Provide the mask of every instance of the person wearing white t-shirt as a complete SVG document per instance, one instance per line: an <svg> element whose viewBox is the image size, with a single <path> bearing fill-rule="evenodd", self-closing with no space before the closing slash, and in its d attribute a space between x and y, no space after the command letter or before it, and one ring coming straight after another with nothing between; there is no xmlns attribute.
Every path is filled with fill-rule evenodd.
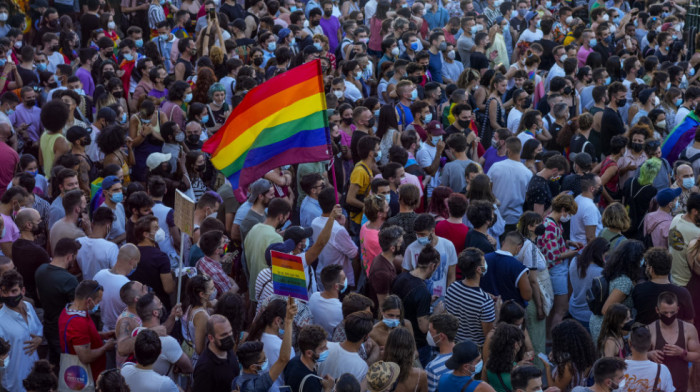
<svg viewBox="0 0 700 392"><path fill-rule="evenodd" d="M114 267L118 257L119 250L118 246L114 243L105 239L111 230L115 215L113 211L107 207L100 207L93 213L92 226L92 231L88 237L81 237L76 240L82 245L77 255L77 262L82 272L83 280L92 280L95 274L100 270Z"/></svg>
<svg viewBox="0 0 700 392"><path fill-rule="evenodd" d="M625 360L627 367L625 374L625 386L620 390L624 392L645 391L657 391L674 392L675 390L671 374L667 366L663 364L658 364L648 359L647 353L651 347L651 335L649 329L642 327L637 327L632 330L629 341L632 356Z"/></svg>
<svg viewBox="0 0 700 392"><path fill-rule="evenodd" d="M161 318L166 311L158 297L151 293L149 293L138 299L136 306L137 314L142 322L142 328L135 328L131 335L136 336L135 347L135 355L138 362L138 346L139 336L147 330L161 330L164 326L166 333L170 331L175 322L175 317L182 317L182 311L180 303L174 307L164 324L161 326ZM189 374L193 373L193 368L191 360L182 350L176 339L168 335L159 337L161 348L160 353L156 359L151 365L151 369L161 375L171 377L176 373ZM179 370L177 372L173 371L175 367Z"/></svg>
<svg viewBox="0 0 700 392"><path fill-rule="evenodd" d="M596 238L602 229L602 219L600 211L594 201L595 195L599 195L601 190L601 181L599 176L590 173L581 177L580 183L582 192L575 199L578 209L575 215L571 218L570 231L570 238L572 242L579 242L584 246L589 242Z"/></svg>
<svg viewBox="0 0 700 392"><path fill-rule="evenodd" d="M359 311L349 314L344 321L344 325L346 337L346 341L339 343L327 342L328 356L326 360L318 364L318 373L330 376L335 379L346 373L350 373L361 383L363 391L367 390L365 377L368 371L368 367L367 363L358 353L361 347L368 337L373 327L373 317L371 313L367 311ZM370 358L378 356L379 352L379 347L375 344L369 354ZM365 343L365 349L371 347Z"/></svg>
<svg viewBox="0 0 700 392"><path fill-rule="evenodd" d="M426 131L428 136L420 149L416 154L416 160L426 173L432 177L426 188L427 197L431 197L433 189L440 185L440 169L441 157L446 145L443 139L445 132L439 121L433 120L426 125Z"/></svg>
<svg viewBox="0 0 700 392"><path fill-rule="evenodd" d="M425 283L432 296L443 297L445 294L448 286L455 281L456 273L457 256L455 248L452 242L435 234L435 218L429 214L425 213L417 216L414 222L414 230L418 239L406 247L402 267L405 271L410 271L416 268L419 256L424 247L429 243L437 250L440 255L440 263L430 278Z"/></svg>
<svg viewBox="0 0 700 392"><path fill-rule="evenodd" d="M348 285L347 278L341 265L335 264L325 266L321 272L321 282L325 291L314 293L309 300L309 308L312 312L314 323L323 327L330 337L338 324L343 320L342 309L342 304L339 298L340 294L346 291Z"/></svg>
<svg viewBox="0 0 700 392"><path fill-rule="evenodd" d="M156 332L147 329L140 332L136 338L135 343L135 354L136 364L130 362L125 364L121 369L121 373L131 390L143 392L178 392L179 390L176 384L168 377L158 374L154 369L154 365L161 354L161 340Z"/></svg>
<svg viewBox="0 0 700 392"><path fill-rule="evenodd" d="M534 11L530 11L526 14L525 19L528 24L528 28L522 32L519 38L517 43L523 41L531 43L543 39L543 32L537 28L537 22L541 19L538 13ZM522 52L521 55L525 55Z"/></svg>
<svg viewBox="0 0 700 392"><path fill-rule="evenodd" d="M102 300L100 304L101 318L103 325L103 331L110 331L115 329L117 318L126 307L120 296L122 286L130 281L128 277L136 268L140 259L140 252L135 245L128 243L120 247L118 255L117 261L113 268L101 270L94 275L94 279L104 288Z"/></svg>
<svg viewBox="0 0 700 392"><path fill-rule="evenodd" d="M516 136L512 136L507 139L505 143L508 159L494 163L490 168L487 174L492 182L492 190L498 201L500 201L499 210L506 224L505 233L515 229L515 227L523 211L523 205L528 185L533 173L521 162L520 157L522 146L521 140Z"/></svg>
<svg viewBox="0 0 700 392"><path fill-rule="evenodd" d="M524 113L530 105L531 100L528 100L528 93L521 89L516 89L513 93L513 99L514 105L513 109L509 113L507 119L507 127L513 135L516 135L518 130L521 119Z"/></svg>

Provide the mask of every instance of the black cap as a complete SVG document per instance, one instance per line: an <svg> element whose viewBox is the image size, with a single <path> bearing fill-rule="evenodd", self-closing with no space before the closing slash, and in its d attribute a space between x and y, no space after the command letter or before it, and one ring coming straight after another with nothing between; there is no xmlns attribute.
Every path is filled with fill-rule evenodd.
<svg viewBox="0 0 700 392"><path fill-rule="evenodd" d="M478 358L480 354L478 348L476 344L469 340L466 340L462 342L457 344L453 347L452 356L445 362L445 366L450 370L454 370L465 364L469 363L473 361Z"/></svg>
<svg viewBox="0 0 700 392"><path fill-rule="evenodd" d="M303 50L303 55L306 56L317 53L321 53L321 51L313 45L307 45Z"/></svg>
<svg viewBox="0 0 700 392"><path fill-rule="evenodd" d="M265 259L268 266L271 266L271 251L277 251L283 253L290 253L296 246L293 240L285 240L284 242L274 243L268 246L265 252Z"/></svg>
<svg viewBox="0 0 700 392"><path fill-rule="evenodd" d="M313 234L313 230L310 228L304 228L300 226L291 226L285 230L284 235L284 240L292 239L295 243L295 245L307 238L310 238Z"/></svg>

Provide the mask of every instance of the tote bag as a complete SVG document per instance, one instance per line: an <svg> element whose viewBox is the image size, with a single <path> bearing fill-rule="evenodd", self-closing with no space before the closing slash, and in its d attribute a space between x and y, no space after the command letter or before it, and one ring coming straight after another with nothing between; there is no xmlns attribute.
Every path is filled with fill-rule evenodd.
<svg viewBox="0 0 700 392"><path fill-rule="evenodd" d="M71 317L66 324L64 335L64 340L65 348L60 358L59 383L59 392L81 391L90 392L95 392L95 387L90 366L82 363L77 355L69 354L68 345L66 337L68 325L75 317L80 317L76 315Z"/></svg>

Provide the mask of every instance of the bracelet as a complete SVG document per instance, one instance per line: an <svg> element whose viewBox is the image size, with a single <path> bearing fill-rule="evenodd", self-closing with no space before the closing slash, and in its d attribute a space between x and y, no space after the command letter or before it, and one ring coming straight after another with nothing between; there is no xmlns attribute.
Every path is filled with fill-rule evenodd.
<svg viewBox="0 0 700 392"><path fill-rule="evenodd" d="M688 351L685 349L684 348L682 358L684 359L688 359L687 358Z"/></svg>

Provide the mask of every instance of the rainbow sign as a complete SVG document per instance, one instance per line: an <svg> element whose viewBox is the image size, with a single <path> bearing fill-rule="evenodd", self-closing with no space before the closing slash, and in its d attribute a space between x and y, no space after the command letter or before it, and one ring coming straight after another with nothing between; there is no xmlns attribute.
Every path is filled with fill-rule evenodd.
<svg viewBox="0 0 700 392"><path fill-rule="evenodd" d="M306 285L306 278L303 263L301 257L276 251L271 251L273 289L275 294L283 296L290 296L301 300L308 301L308 293Z"/></svg>

